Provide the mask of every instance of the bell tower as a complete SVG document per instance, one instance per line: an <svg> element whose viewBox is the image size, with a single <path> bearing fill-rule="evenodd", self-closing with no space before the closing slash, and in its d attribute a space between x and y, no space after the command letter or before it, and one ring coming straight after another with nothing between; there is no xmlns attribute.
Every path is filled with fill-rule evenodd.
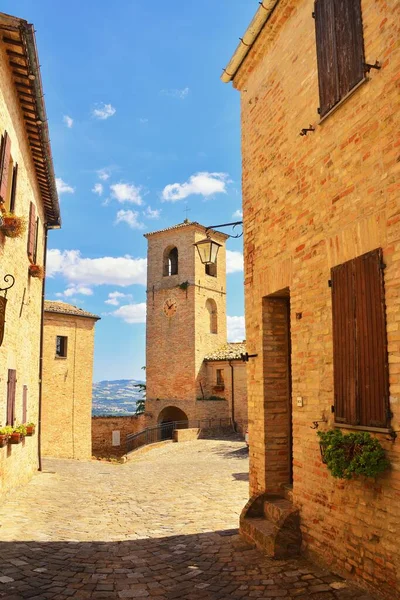
<svg viewBox="0 0 400 600"><path fill-rule="evenodd" d="M196 418L196 398L203 396L205 369L203 363L205 356L225 344L227 339L226 322L226 252L225 245L228 235L213 230L208 232L210 238L220 244L216 265L206 265L202 264L195 244L206 237L206 228L198 223L186 220L181 224L162 230L146 234L148 245L146 352L146 408L151 424L171 420L191 420Z"/></svg>

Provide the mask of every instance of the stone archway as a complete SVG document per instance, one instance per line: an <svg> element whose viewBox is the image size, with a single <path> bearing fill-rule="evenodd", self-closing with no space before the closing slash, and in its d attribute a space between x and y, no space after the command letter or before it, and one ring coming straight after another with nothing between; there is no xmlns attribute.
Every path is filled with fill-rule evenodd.
<svg viewBox="0 0 400 600"><path fill-rule="evenodd" d="M157 420L158 424L175 422L179 422L178 428L187 428L189 425L189 421L187 416L185 412L179 408L175 406L166 406L160 413Z"/></svg>

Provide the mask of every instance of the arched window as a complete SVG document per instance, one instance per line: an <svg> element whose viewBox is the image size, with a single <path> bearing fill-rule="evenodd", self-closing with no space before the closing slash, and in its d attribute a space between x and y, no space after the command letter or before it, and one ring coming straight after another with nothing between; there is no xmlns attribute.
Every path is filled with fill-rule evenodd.
<svg viewBox="0 0 400 600"><path fill-rule="evenodd" d="M165 250L164 254L163 267L163 276L169 276L178 274L178 249L175 247L170 247Z"/></svg>
<svg viewBox="0 0 400 600"><path fill-rule="evenodd" d="M211 299L207 299L206 303L206 307L209 313L209 332L212 333L217 333L218 331L218 323L217 306L215 300Z"/></svg>

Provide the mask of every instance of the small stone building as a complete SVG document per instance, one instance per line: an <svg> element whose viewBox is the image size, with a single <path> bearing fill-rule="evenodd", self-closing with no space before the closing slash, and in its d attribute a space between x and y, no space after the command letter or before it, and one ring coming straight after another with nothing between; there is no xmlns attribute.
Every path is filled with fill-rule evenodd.
<svg viewBox="0 0 400 600"><path fill-rule="evenodd" d="M199 420L211 419L215 424L221 419L226 424L233 420L243 429L247 421L247 400L243 382L246 365L239 359L243 345L227 344L226 295L226 234L212 230L207 232L220 246L216 265L205 265L201 263L195 244L206 237L206 229L202 224L186 220L176 226L146 234L148 250L146 357L146 412L148 425L171 421L184 421L195 427ZM232 375L235 386L232 392Z"/></svg>
<svg viewBox="0 0 400 600"><path fill-rule="evenodd" d="M364 0L264 0L221 78L240 91L242 121L243 187L246 317L248 353L258 354L247 363L250 453L250 489L253 497L240 527L246 531L252 510L266 520L273 518L271 495L284 497L299 513L303 552L391 599L400 598L400 444L398 434L400 427L400 92L400 6L398 1ZM344 432L367 432L381 443L392 467L377 478L334 479L322 460L317 432L333 429ZM253 519L252 525L260 540L269 528ZM278 507L276 514L287 514Z"/></svg>
<svg viewBox="0 0 400 600"><path fill-rule="evenodd" d="M100 318L75 306L59 301L45 301L43 340L44 344L43 361L42 437L42 451L44 456L60 458L91 459L92 454L92 384L95 324Z"/></svg>
<svg viewBox="0 0 400 600"><path fill-rule="evenodd" d="M48 126L34 31L34 26L21 19L0 12L0 398L0 426L15 426L28 422L36 423L36 434L15 445L9 443L0 449L0 495L25 483L40 466L39 446L40 428L41 366L40 358L42 319L43 270L46 259L45 252L48 230L60 228L60 213L50 146ZM18 228L21 218L27 227Z"/></svg>

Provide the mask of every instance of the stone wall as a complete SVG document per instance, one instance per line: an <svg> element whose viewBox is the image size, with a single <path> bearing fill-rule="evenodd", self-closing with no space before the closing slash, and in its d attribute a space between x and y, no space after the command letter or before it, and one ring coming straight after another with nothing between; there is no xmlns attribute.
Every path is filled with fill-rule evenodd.
<svg viewBox="0 0 400 600"><path fill-rule="evenodd" d="M42 419L42 450L44 456L63 458L90 459L92 455L91 445L92 401L92 384L95 320L90 318L49 312L45 312L44 328L43 376ZM56 356L56 336L64 336L68 337L66 358Z"/></svg>
<svg viewBox="0 0 400 600"><path fill-rule="evenodd" d="M120 417L112 416L98 416L92 418L92 450L93 456L102 457L123 456L126 452L126 435L132 433L136 433L146 428L146 418L144 414L139 416L124 416ZM119 437L120 445L113 445L113 432L120 432ZM114 442L118 441L115 435Z"/></svg>
<svg viewBox="0 0 400 600"><path fill-rule="evenodd" d="M234 418L240 431L245 431L248 419L247 412L247 392L246 363L240 360L232 360L230 365L228 360L220 360L222 361L213 360L206 363L205 395L208 397L213 396L218 396L224 398L227 402L226 411L230 418L232 415L232 376L231 365L233 366L234 396ZM224 382L224 390L217 387L217 370L222 370Z"/></svg>
<svg viewBox="0 0 400 600"><path fill-rule="evenodd" d="M0 232L0 287L4 287L4 276L9 273L15 277L15 284L7 293L7 302L4 339L0 351L0 424L5 426L7 413L7 391L8 369L16 370L16 384L15 423L21 423L23 386L27 385L27 420L38 423L39 379L39 353L41 318L41 302L42 284L40 280L32 278L28 275L27 232L20 238L6 238ZM0 135L7 131L11 141L11 155L13 164L18 163L18 176L15 209L15 215L29 219L30 202L34 202L39 220L37 256L37 262L42 265L44 258L44 216L40 193L25 130L24 120L17 99L15 88L11 77L4 45L0 43ZM38 468L38 434L23 444L0 449L0 494L16 486L23 485Z"/></svg>
<svg viewBox="0 0 400 600"><path fill-rule="evenodd" d="M300 508L305 552L329 563L333 569L373 586L388 598L398 597L400 589L400 502L400 444L389 441L387 433L374 433L386 450L393 468L376 480L336 481L321 461L316 431L311 428L314 420L328 419L324 428L333 426L333 373L331 291L328 285L330 268L378 247L383 248L390 385L390 401L393 429L400 430L400 223L399 174L400 48L397 42L400 36L399 3L376 0L362 0L366 62L381 61L382 70L369 73L366 81L334 112L319 123L317 111L319 100L313 0L281 0L241 66L233 84L241 91L243 167L243 191L247 346L249 354L259 353L248 365L250 456L251 465L250 486L254 493L266 477L265 429L268 418L266 409L269 393L264 367L268 346L263 346L263 298L287 288L290 292L292 360L292 397L301 399L299 407L295 401L292 410L294 447L293 469L294 501ZM316 130L301 138L298 132L312 123Z"/></svg>

